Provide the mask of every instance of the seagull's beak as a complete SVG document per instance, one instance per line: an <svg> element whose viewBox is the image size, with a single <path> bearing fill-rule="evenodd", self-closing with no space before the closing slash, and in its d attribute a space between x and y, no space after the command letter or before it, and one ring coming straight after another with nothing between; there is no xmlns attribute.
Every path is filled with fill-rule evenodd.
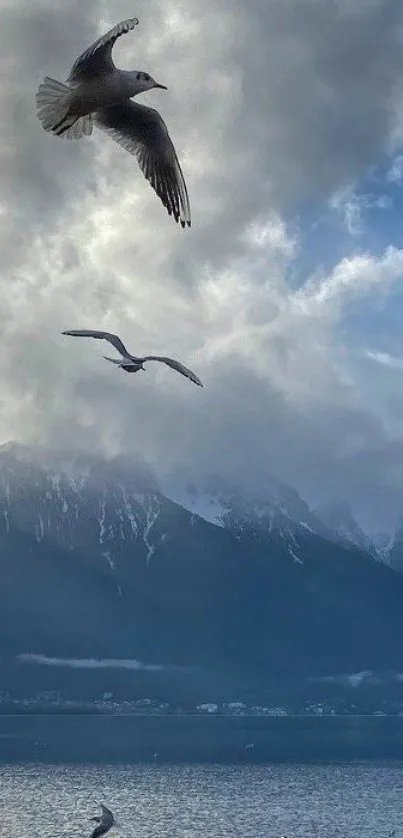
<svg viewBox="0 0 403 838"><path fill-rule="evenodd" d="M167 90L168 88L166 86L159 83L155 83L154 86L156 88Z"/></svg>

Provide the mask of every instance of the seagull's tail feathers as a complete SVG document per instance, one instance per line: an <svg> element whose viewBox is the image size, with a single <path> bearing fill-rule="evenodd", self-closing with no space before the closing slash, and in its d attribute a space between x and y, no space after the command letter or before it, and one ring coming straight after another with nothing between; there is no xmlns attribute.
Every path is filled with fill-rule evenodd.
<svg viewBox="0 0 403 838"><path fill-rule="evenodd" d="M84 135L89 136L92 132L92 118L91 114L80 117L69 113L71 88L64 84L49 77L45 77L36 94L37 114L45 131L50 131L59 136L63 136L70 139L78 139Z"/></svg>
<svg viewBox="0 0 403 838"><path fill-rule="evenodd" d="M122 363L122 359L118 359L112 358L105 356L103 356L105 360L107 360L114 364L119 365Z"/></svg>

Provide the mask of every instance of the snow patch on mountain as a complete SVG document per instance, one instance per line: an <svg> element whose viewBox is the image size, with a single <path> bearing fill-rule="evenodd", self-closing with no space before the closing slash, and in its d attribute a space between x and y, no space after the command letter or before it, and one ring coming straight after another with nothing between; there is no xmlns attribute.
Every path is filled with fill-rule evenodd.
<svg viewBox="0 0 403 838"><path fill-rule="evenodd" d="M160 514L160 504L156 495L146 497L135 494L134 496L137 501L144 511L146 522L143 532L142 538L147 550L146 563L148 564L154 553L157 546L150 541L150 534Z"/></svg>
<svg viewBox="0 0 403 838"><path fill-rule="evenodd" d="M231 530L239 536L246 535L267 536L284 539L299 550L298 533L302 535L313 534L329 538L329 534L321 520L315 516L295 490L271 477L267 477L258 491L229 484L214 476L198 482L182 471L168 477L162 485L165 495L192 513L215 525Z"/></svg>
<svg viewBox="0 0 403 838"><path fill-rule="evenodd" d="M303 564L303 563L302 559L298 557L289 545L288 550L289 553L293 559L293 561L299 564Z"/></svg>
<svg viewBox="0 0 403 838"><path fill-rule="evenodd" d="M224 498L191 484L184 485L172 482L164 486L164 492L169 498L180 506L197 516L202 518L208 522L221 527L225 527L224 520L225 516L228 512L228 507L225 502Z"/></svg>

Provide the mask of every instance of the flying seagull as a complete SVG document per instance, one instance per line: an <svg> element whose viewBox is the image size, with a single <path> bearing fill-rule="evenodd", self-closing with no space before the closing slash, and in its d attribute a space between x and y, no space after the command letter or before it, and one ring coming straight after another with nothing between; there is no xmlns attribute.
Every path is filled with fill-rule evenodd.
<svg viewBox="0 0 403 838"><path fill-rule="evenodd" d="M113 814L111 810L101 803L98 803L96 800L98 806L100 806L102 813L101 817L96 816L89 819L96 822L99 824L95 828L91 834L90 838L99 838L106 833L114 826L116 822Z"/></svg>
<svg viewBox="0 0 403 838"><path fill-rule="evenodd" d="M132 97L154 88L168 89L163 85L158 83L146 72L117 70L112 59L113 45L121 35L134 29L138 23L138 18L130 18L118 24L86 50L73 64L66 85L47 76L36 92L37 114L45 131L71 139L91 135L94 124L137 158L140 168L167 210L182 227L191 226L191 215L187 189L175 149L163 120L157 110L131 101Z"/></svg>
<svg viewBox="0 0 403 838"><path fill-rule="evenodd" d="M90 337L98 339L103 339L111 343L121 355L122 359L115 359L104 356L105 359L118 366L125 371L130 373L134 373L144 369L144 363L147 361L158 361L164 363L184 376L188 378L194 383L199 386L203 386L199 378L190 370L178 361L164 356L155 356L153 355L141 357L134 356L129 353L121 340L117 335L103 331L82 329L84 330L67 330L62 332L63 335L73 336Z"/></svg>

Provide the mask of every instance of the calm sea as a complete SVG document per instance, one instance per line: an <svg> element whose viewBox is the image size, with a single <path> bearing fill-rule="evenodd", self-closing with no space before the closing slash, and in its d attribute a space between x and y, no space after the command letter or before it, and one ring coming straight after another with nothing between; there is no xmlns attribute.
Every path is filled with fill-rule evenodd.
<svg viewBox="0 0 403 838"><path fill-rule="evenodd" d="M355 838L385 838L391 829L403 832L403 764L313 765L186 765L180 766L168 765L73 765L17 764L0 766L0 838L83 838L90 835L92 827L89 818L98 812L92 798L101 799L111 807L121 826L109 834L125 838L245 838L269 838L285 834L291 838L311 838L315 836Z"/></svg>
<svg viewBox="0 0 403 838"><path fill-rule="evenodd" d="M42 762L46 764L82 764L143 763L152 762L156 752L159 763L235 764L239 762L250 764L301 761L336 762L368 759L373 761L391 759L403 761L403 717L338 716L267 717L249 716L236 717L202 716L80 716L42 715L12 716L0 715L0 763Z"/></svg>

